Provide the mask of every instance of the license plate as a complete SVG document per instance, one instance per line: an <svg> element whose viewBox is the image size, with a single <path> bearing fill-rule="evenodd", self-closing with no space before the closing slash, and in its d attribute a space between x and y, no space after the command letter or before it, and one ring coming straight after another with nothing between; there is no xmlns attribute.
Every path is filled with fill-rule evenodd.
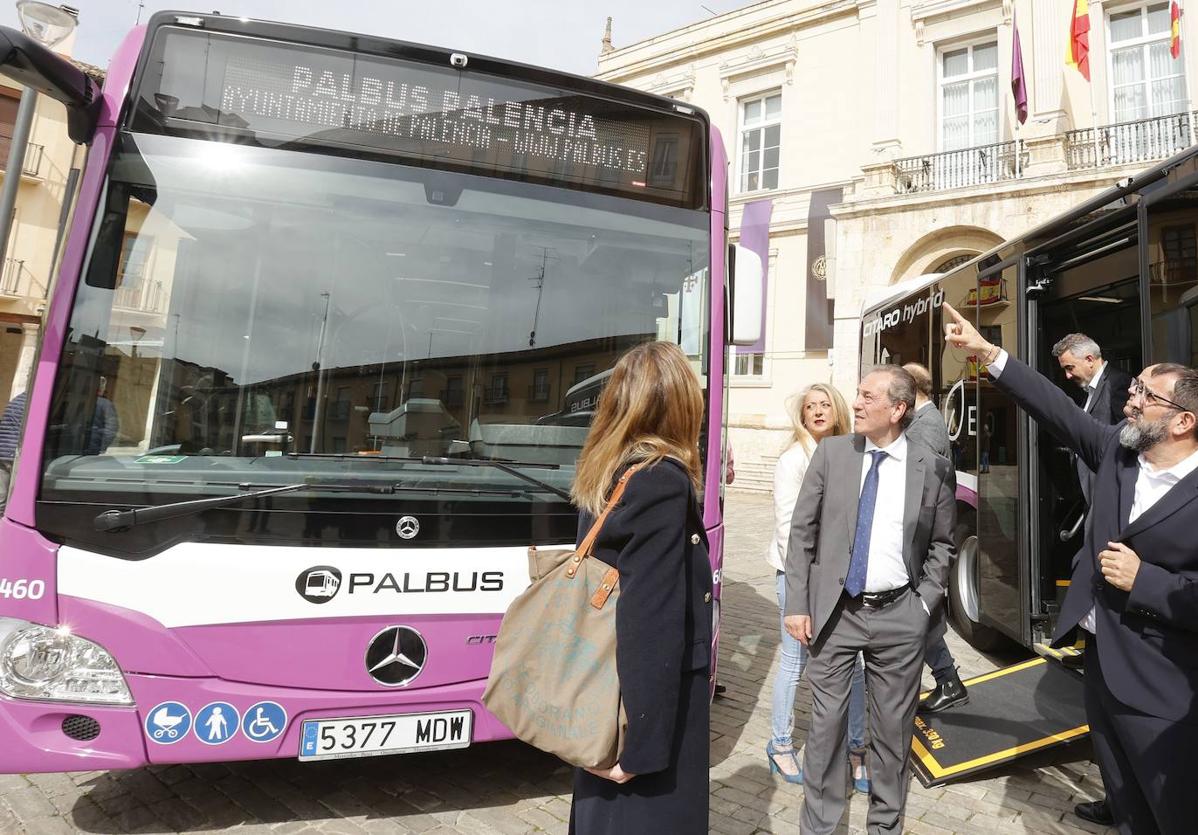
<svg viewBox="0 0 1198 835"><path fill-rule="evenodd" d="M473 715L471 710L334 719L303 721L299 755L300 761L371 756L429 750L441 750L467 747L471 744Z"/></svg>

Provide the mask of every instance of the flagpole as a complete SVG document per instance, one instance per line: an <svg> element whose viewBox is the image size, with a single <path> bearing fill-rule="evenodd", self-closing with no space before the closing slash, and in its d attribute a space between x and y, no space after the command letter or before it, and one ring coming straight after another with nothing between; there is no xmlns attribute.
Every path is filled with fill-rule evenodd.
<svg viewBox="0 0 1198 835"><path fill-rule="evenodd" d="M1101 167L1101 161L1099 155L1099 130L1094 90L1095 85L1091 73L1091 78L1086 81L1089 88L1089 96L1091 108L1092 128L1094 156L1094 163L1096 168Z"/></svg>
<svg viewBox="0 0 1198 835"><path fill-rule="evenodd" d="M1021 179L1022 151L1020 140L1020 131L1021 123L1019 117L1019 105L1016 99L1015 104L1015 116L1013 128L1015 143L1014 151L1015 157L1015 179ZM1013 7L1012 14L1012 60L1014 58L1018 35L1017 22L1017 9ZM1011 73L1013 78L1014 69L1014 61L1012 61ZM1020 59L1021 57L1021 43L1020 46Z"/></svg>
<svg viewBox="0 0 1198 835"><path fill-rule="evenodd" d="M1194 123L1195 119L1195 114L1193 110L1193 99L1190 93L1190 86L1187 82L1186 86L1187 92L1187 123L1189 130L1189 144L1191 148L1196 144ZM1179 53L1178 58L1181 58L1181 25L1184 18L1184 12L1182 0L1176 0L1178 11L1178 41ZM1185 65L1183 60L1182 70L1183 80L1185 77Z"/></svg>

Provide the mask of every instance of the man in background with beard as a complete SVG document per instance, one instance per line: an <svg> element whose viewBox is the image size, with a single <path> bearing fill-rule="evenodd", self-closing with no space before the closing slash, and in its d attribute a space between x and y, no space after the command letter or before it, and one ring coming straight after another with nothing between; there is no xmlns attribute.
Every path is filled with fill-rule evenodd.
<svg viewBox="0 0 1198 835"><path fill-rule="evenodd" d="M1077 627L1089 632L1084 657L1086 710L1094 748L1116 825L1121 833L1188 833L1198 818L1198 799L1187 762L1198 748L1198 538L1194 534L1198 518L1198 372L1169 362L1149 366L1130 382L1125 423L1110 427L1085 414L1055 385L984 338L946 303L946 341L977 356L995 380L1034 420L1068 445L1095 475L1091 493L1092 520L1057 622L1054 647L1071 641Z"/></svg>

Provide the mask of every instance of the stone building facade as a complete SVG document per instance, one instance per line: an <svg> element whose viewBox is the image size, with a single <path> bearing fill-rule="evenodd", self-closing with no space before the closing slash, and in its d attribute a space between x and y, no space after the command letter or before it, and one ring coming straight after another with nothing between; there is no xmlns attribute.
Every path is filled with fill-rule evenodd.
<svg viewBox="0 0 1198 835"><path fill-rule="evenodd" d="M1057 215L1116 182L1194 143L1196 128L1191 98L1198 52L1188 48L1198 23L1182 15L1180 57L1170 55L1170 3L1141 0L1090 0L1090 81L1065 61L1072 3L1061 0L766 0L635 44L602 49L597 77L686 101L705 109L725 140L731 162L730 219L734 239L744 204L767 197L774 201L766 332L762 351L736 350L730 400L730 430L738 465L738 486L768 490L774 461L787 435L787 400L809 382L830 381L850 396L859 366L859 321L863 303L900 282L945 269ZM1024 70L1029 116L1018 123L1010 84L1016 28Z"/></svg>

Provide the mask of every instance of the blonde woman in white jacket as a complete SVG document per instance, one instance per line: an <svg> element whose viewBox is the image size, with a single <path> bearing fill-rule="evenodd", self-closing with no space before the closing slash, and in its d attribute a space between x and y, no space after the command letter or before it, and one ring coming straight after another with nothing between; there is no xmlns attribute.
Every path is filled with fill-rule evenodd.
<svg viewBox="0 0 1198 835"><path fill-rule="evenodd" d="M802 783L802 771L792 737L795 693L807 661L807 649L781 627L781 618L785 608L785 560L793 513L807 467L817 443L825 437L849 433L850 414L844 399L834 387L817 382L789 401L793 432L787 447L777 461L774 482L775 530L766 558L776 573L776 587L780 618L781 663L774 683L772 703L771 738L766 747L771 773L777 773L787 782ZM869 776L864 760L865 705L863 659L858 656L851 689L849 719L849 748L855 789L865 793L869 791Z"/></svg>

